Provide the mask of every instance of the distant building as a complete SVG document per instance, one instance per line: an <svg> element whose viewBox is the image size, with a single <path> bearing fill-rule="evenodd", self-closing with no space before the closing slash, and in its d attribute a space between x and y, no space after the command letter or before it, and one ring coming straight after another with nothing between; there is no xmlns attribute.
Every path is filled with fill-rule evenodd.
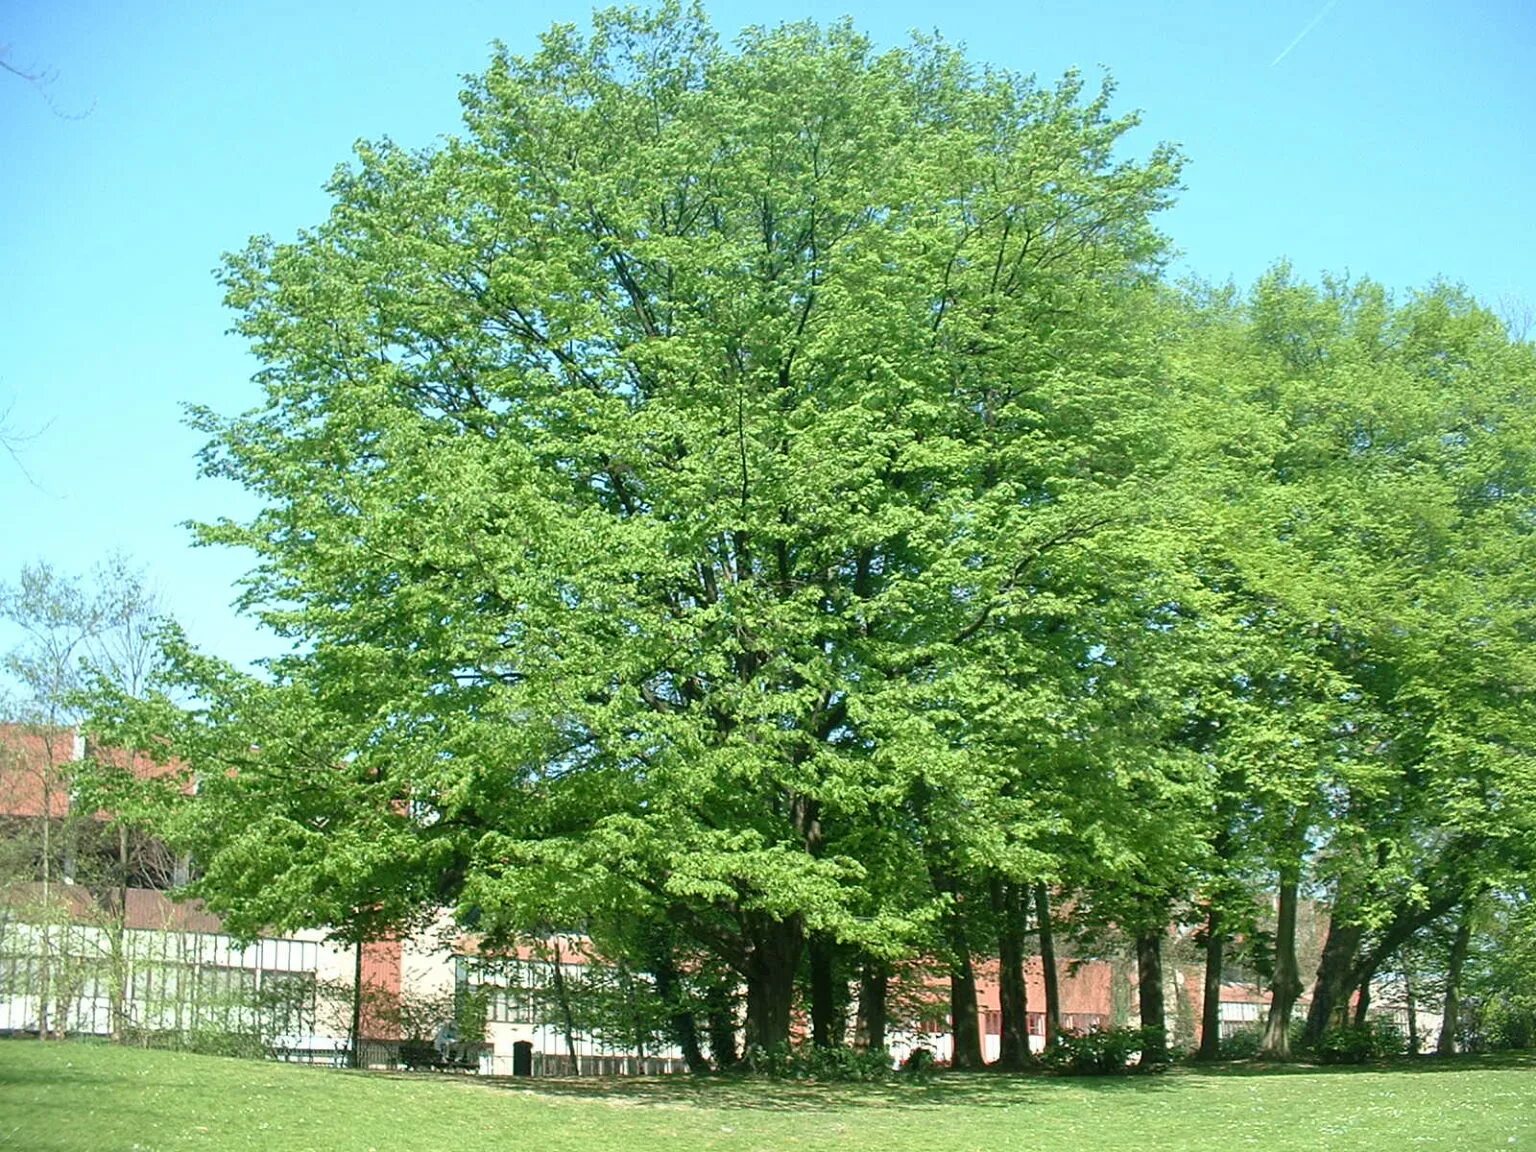
<svg viewBox="0 0 1536 1152"><path fill-rule="evenodd" d="M245 1037L286 1059L341 1063L348 1057L355 974L362 969L362 1059L377 1064L409 1063L425 1047L485 1074L593 1074L682 1070L682 1054L673 1047L566 1029L553 1005L556 965L568 986L590 985L605 967L581 937L553 936L498 953L485 951L445 915L432 932L363 945L362 954L317 929L239 943L200 902L171 897L190 874L190 861L176 860L159 845L107 835L108 814L77 812L67 770L88 751L76 729L0 726L0 1033L35 1033L46 1023L51 1033L159 1037L206 1032ZM1079 1032L1135 1022L1134 972L1128 965L1088 959L1057 964L1062 1027ZM946 1062L953 1052L943 980L931 973L904 997L927 1005L906 1024L892 1023L887 1044L898 1061L920 1046ZM1169 965L1166 998L1174 1042L1197 1043L1201 976ZM978 1008L985 1059L996 1060L1000 1053L1001 1014L996 962L978 964ZM1222 1035L1261 1025L1269 997L1260 989L1231 984L1222 988ZM1026 961L1028 1028L1032 1050L1045 1046L1044 979L1039 956ZM468 1043L460 1039L455 1007L470 995L485 1005L484 1041ZM146 759L121 757L122 765L147 777L171 770Z"/></svg>

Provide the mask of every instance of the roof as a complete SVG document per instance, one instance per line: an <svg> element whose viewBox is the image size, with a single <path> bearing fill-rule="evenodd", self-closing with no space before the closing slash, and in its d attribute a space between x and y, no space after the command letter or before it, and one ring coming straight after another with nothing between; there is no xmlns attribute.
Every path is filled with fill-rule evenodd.
<svg viewBox="0 0 1536 1152"><path fill-rule="evenodd" d="M164 891L131 887L127 889L125 927L135 930L209 933L223 933L222 921L199 900L177 900ZM55 882L48 887L48 903L65 908L71 921L84 924L104 922L111 914L98 894L85 885ZM0 906L19 911L44 904L44 887L41 882L29 881L0 887Z"/></svg>

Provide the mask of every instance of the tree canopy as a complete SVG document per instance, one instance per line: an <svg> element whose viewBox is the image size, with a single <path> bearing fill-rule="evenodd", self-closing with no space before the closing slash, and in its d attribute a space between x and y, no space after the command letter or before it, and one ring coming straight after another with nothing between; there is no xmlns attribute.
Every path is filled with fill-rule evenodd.
<svg viewBox="0 0 1536 1152"><path fill-rule="evenodd" d="M784 1043L801 965L842 977L920 953L946 956L960 985L983 935L1019 937L1030 892L1074 893L1077 916L1140 934L1150 949L1170 921L1276 884L1335 891L1359 929L1339 980L1358 982L1400 912L1423 928L1500 869L1529 867L1533 355L1464 294L1438 286L1400 305L1370 282L1305 286L1280 267L1247 294L1169 286L1155 217L1178 190L1178 152L1133 147L1135 120L1074 72L1051 84L977 65L937 38L882 52L847 24L754 28L722 46L699 10L599 12L589 32L556 25L526 59L501 50L463 92L464 132L424 152L371 141L331 178L329 219L287 243L261 237L224 261L226 298L260 362L261 404L237 417L196 409L207 473L237 481L264 501L253 520L201 526L201 539L256 554L242 602L294 648L255 677L175 645L165 693L148 705L103 697L99 722L184 758L206 784L166 822L203 862L202 893L239 923L399 924L440 903L491 936L560 924L657 957L681 949L729 967L746 986L748 1043Z"/></svg>

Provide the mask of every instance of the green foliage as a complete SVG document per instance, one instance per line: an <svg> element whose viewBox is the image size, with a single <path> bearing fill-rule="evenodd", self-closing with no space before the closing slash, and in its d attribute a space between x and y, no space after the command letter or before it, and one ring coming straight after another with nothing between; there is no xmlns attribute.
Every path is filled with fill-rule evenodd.
<svg viewBox="0 0 1536 1152"><path fill-rule="evenodd" d="M256 676L201 655L170 630L156 695L101 683L92 710L102 732L175 765L158 783L99 779L92 788L201 863L195 890L239 932L325 924L357 940L410 926L445 904L491 939L578 929L624 968L561 994L597 1033L639 1040L665 1035L688 996L678 956L745 990L748 1041L778 1062L808 936L888 963L986 949L990 882L1061 889L1079 927L1139 933L1202 905L1252 936L1256 890L1326 890L1356 985L1435 920L1490 884L1511 891L1536 867L1536 421L1536 357L1463 292L1440 284L1398 301L1371 281L1302 282L1282 264L1245 293L1160 285L1166 248L1152 221L1178 187L1178 153L1128 150L1134 121L1074 72L1051 84L978 66L935 38L883 53L846 23L750 29L726 48L699 11L672 4L552 28L528 58L502 50L466 85L462 133L422 153L367 141L331 179L328 219L285 243L258 236L222 266L226 299L260 363L258 403L238 416L194 410L206 471L259 497L253 518L202 525L200 539L255 555L242 603L292 648ZM1062 1061L1118 1068L1119 1031L1073 1039ZM666 1004L631 972L676 976ZM1273 965L1286 1004L1300 988L1288 962Z"/></svg>
<svg viewBox="0 0 1536 1152"><path fill-rule="evenodd" d="M1461 1050L1474 1052L1524 1051L1536 1048L1536 1005L1531 1004L1529 997L1502 997L1484 1003L1470 1005L1458 1034Z"/></svg>
<svg viewBox="0 0 1536 1152"><path fill-rule="evenodd" d="M1252 1059L1258 1056L1262 1048L1263 1030L1262 1026L1250 1026L1237 1029L1222 1038L1220 1045L1220 1054L1223 1059L1240 1060Z"/></svg>
<svg viewBox="0 0 1536 1152"><path fill-rule="evenodd" d="M859 1049L837 1046L825 1048L803 1043L797 1046L779 1045L769 1049L757 1047L749 1048L740 1065L741 1071L777 1079L808 1080L823 1082L861 1082L885 1079L894 1074L894 1066L889 1054L882 1049ZM913 1071L910 1059L905 1070Z"/></svg>
<svg viewBox="0 0 1536 1152"><path fill-rule="evenodd" d="M918 1047L911 1050L902 1063L901 1070L908 1077L920 1080L933 1076L938 1067L937 1058L933 1050L926 1047Z"/></svg>
<svg viewBox="0 0 1536 1152"><path fill-rule="evenodd" d="M1536 1046L1536 906L1527 887L1501 893L1484 904L1485 912L1463 983L1464 1002L1459 1039L1469 1051L1525 1050Z"/></svg>
<svg viewBox="0 0 1536 1152"><path fill-rule="evenodd" d="M296 650L257 679L175 646L171 687L200 703L182 717L125 705L102 714L191 763L203 786L171 830L205 865L197 891L242 929L306 922L372 933L447 899L489 933L600 921L602 909L650 903L747 981L748 1031L767 1044L788 1034L786 982L808 931L893 959L926 948L938 906L912 822L959 867L986 861L1026 880L1048 872L1079 818L1128 871L1130 851L1075 780L1090 758L1098 797L1125 771L1169 819L1199 787L1154 756L1117 756L1080 734L1132 705L1086 701L1083 663L1097 636L1067 622L1143 576L1135 528L1163 438L1143 326L1128 321L1165 253L1150 218L1171 201L1180 159L1166 146L1130 159L1123 140L1135 123L1074 72L1052 85L974 65L937 39L882 53L847 24L751 29L728 51L696 9L598 12L589 35L556 26L527 59L502 50L464 92L465 132L428 153L366 142L332 180L330 219L286 244L259 237L224 263L226 297L262 365L260 405L234 418L197 410L207 473L240 482L264 502L251 522L204 525L203 540L255 550L244 603Z"/></svg>
<svg viewBox="0 0 1536 1152"><path fill-rule="evenodd" d="M1046 1049L1041 1058L1045 1067L1060 1074L1080 1076L1116 1075L1131 1071L1130 1059L1156 1040L1153 1029L1119 1027L1081 1032L1065 1030L1058 1036L1056 1044Z"/></svg>
<svg viewBox="0 0 1536 1152"><path fill-rule="evenodd" d="M1313 1055L1321 1064L1358 1064L1404 1054L1408 1048L1402 1029L1392 1022L1375 1018L1359 1025L1342 1025L1327 1029L1314 1047Z"/></svg>
<svg viewBox="0 0 1536 1152"><path fill-rule="evenodd" d="M269 1045L259 1034L246 1030L202 1027L187 1031L152 1031L129 1029L124 1034L123 1041L135 1047L252 1060L263 1060L270 1056Z"/></svg>
<svg viewBox="0 0 1536 1152"><path fill-rule="evenodd" d="M454 1000L453 1024L461 1043L477 1045L485 1042L491 989L485 985L473 988L462 988L457 991Z"/></svg>

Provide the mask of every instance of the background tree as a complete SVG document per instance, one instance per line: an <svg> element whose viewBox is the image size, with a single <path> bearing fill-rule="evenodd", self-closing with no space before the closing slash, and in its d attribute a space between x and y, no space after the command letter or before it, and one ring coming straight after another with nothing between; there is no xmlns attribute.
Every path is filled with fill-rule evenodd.
<svg viewBox="0 0 1536 1152"><path fill-rule="evenodd" d="M93 675L102 675L124 692L136 695L146 691L157 660L150 637L160 612L154 595L126 559L114 556L84 578L64 574L46 564L24 565L15 583L0 585L0 615L21 637L0 663L14 688L6 723L0 780L9 791L9 854L16 857L12 878L36 884L37 898L25 912L36 923L38 947L36 992L40 1035L65 1028L58 1011L74 998L55 985L60 971L59 938L76 912L60 886L81 883L95 896L110 946L106 965L115 1030L120 1028L125 987L122 945L127 883L133 869L157 871L165 864L152 841L96 820L94 808L75 794L86 782L85 742L79 724L85 685Z"/></svg>

